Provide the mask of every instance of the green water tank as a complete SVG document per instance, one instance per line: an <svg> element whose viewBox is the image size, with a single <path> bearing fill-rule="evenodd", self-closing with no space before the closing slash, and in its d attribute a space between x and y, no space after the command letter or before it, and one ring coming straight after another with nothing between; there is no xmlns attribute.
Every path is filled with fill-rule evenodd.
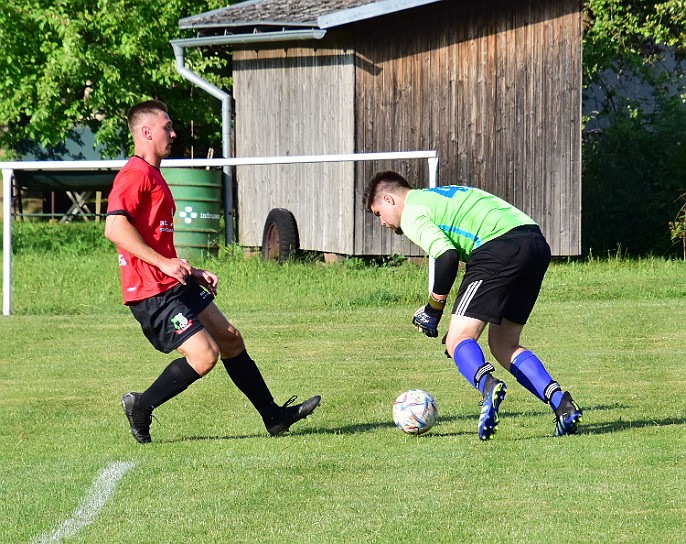
<svg viewBox="0 0 686 544"><path fill-rule="evenodd" d="M193 169L185 168L162 168L162 173L171 191L176 203L176 209L174 218L175 242L178 256L185 259L194 260L206 255L217 255L219 247L220 233L222 179L222 170Z"/></svg>

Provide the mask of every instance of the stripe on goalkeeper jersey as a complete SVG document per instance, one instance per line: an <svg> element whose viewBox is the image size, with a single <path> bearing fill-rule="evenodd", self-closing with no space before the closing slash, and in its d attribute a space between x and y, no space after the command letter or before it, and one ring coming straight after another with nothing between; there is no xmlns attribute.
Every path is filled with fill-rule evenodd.
<svg viewBox="0 0 686 544"><path fill-rule="evenodd" d="M463 316L481 284L482 284L482 280L477 280L479 281L472 282L467 288L456 310L455 315Z"/></svg>

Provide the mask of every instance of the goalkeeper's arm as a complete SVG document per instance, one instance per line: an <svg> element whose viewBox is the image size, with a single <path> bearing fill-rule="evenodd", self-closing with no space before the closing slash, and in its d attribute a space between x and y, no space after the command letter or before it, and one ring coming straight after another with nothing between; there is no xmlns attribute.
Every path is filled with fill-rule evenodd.
<svg viewBox="0 0 686 544"><path fill-rule="evenodd" d="M457 273L459 265L459 258L457 250L452 249L445 252L435 260L434 275L434 284L432 289L432 293L435 298L445 301L454 283Z"/></svg>
<svg viewBox="0 0 686 544"><path fill-rule="evenodd" d="M414 314L412 322L419 331L430 337L438 337L437 326L441 318L445 305L448 294L455 280L459 264L459 258L456 250L452 249L445 252L435 260L434 284L427 303L425 307L420 307Z"/></svg>

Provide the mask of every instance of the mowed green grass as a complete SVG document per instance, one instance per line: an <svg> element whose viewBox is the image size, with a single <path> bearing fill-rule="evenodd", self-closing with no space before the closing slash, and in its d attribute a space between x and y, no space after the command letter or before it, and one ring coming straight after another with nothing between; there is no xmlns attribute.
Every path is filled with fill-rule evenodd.
<svg viewBox="0 0 686 544"><path fill-rule="evenodd" d="M119 298L116 258L112 250L72 255L27 252L15 256L14 313L0 322L0 542L30 542L50 535L75 513L100 471L115 462L133 463L92 522L66 541L81 543L346 543L425 542L554 543L683 542L686 526L686 284L685 263L656 260L555 263L523 339L586 410L579 435L553 439L553 414L501 369L496 372L509 386L496 439L482 444L476 437L479 396L461 377L436 340L419 335L408 322L426 295L426 267L368 267L354 260L336 267L304 262L279 266L239 258L206 263L220 275L219 305L242 332L277 400L322 394L322 407L283 438L268 438L257 414L231 383L221 365L181 395L159 408L152 426L153 444L142 446L132 440L118 400L125 391L145 389L171 359L150 347ZM439 404L439 423L431 432L418 438L404 435L391 424L391 405L400 391L417 387L432 391Z"/></svg>

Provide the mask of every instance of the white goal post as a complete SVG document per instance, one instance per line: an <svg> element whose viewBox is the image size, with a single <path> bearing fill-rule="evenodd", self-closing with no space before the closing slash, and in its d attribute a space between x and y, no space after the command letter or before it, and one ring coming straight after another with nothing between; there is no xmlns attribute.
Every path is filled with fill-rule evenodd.
<svg viewBox="0 0 686 544"><path fill-rule="evenodd" d="M298 156L203 159L167 159L162 161L161 168L209 168L214 167L267 165L309 163L346 162L413 159L427 159L429 167L429 187L437 186L438 164L438 155L436 150L430 151L417 151ZM15 170L46 171L72 171L77 170L88 171L119 170L126 164L127 160L103 160L101 161L26 161L0 162L3 179L3 316L11 316L11 305L12 243L11 239L12 219L12 182ZM429 267L429 290L433 284L433 263Z"/></svg>

